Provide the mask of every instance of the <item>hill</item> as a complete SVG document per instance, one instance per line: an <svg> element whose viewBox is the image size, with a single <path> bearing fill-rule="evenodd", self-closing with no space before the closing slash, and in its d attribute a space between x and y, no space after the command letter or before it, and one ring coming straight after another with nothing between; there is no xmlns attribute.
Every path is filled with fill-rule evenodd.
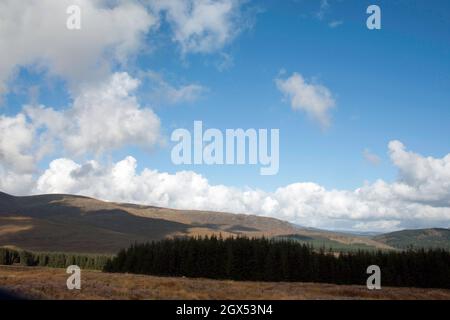
<svg viewBox="0 0 450 320"><path fill-rule="evenodd" d="M326 250L330 249L336 252L352 252L360 250L366 250L370 251L373 250L386 249L393 250L391 247L382 243L369 239L362 239L358 237L354 237L351 235L335 233L323 230L312 234L305 235L303 230L302 234L285 235L277 236L276 239L287 239L304 244L313 246L315 248L322 248Z"/></svg>
<svg viewBox="0 0 450 320"><path fill-rule="evenodd" d="M368 238L317 230L300 228L287 222L272 218L250 215L207 211L179 210L150 206L109 202L82 196L55 194L17 197L0 192L0 246L17 247L35 251L53 251L95 253L116 253L119 249L128 247L132 243L163 239L167 237L220 234L224 237L242 235L253 237L271 237L293 235L300 235L316 240L313 244L328 246L328 241L344 244L359 244L376 248L391 248L387 245Z"/></svg>
<svg viewBox="0 0 450 320"><path fill-rule="evenodd" d="M443 248L450 249L450 230L441 228L433 228L429 229L405 230L379 235L373 238L375 240L386 244L393 247L401 249L406 249L410 247L417 248Z"/></svg>
<svg viewBox="0 0 450 320"><path fill-rule="evenodd" d="M271 236L296 232L296 228L289 223L276 219L249 215L202 211L187 211L147 206L106 202L82 196L66 195L59 194L16 197L0 192L0 245L14 246L37 251L55 251L113 253L135 242L141 242L161 239L166 237L195 235L220 234L227 236L244 234L248 236Z"/></svg>

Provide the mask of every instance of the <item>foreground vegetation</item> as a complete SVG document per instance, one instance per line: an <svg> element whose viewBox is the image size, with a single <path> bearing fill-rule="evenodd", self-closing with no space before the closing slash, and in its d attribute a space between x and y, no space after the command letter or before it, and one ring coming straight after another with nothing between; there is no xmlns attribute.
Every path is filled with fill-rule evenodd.
<svg viewBox="0 0 450 320"><path fill-rule="evenodd" d="M24 250L18 250L7 248L0 248L0 265L9 265L18 264L24 266L35 266L59 268L65 268L71 265L77 265L83 269L102 270L107 262L111 257L105 255L83 254L75 254L48 252L32 252Z"/></svg>
<svg viewBox="0 0 450 320"><path fill-rule="evenodd" d="M383 285L390 286L433 288L450 288L450 252L442 249L419 249L403 251L388 251L358 250L339 253L323 249L319 250L310 245L288 239L242 238L222 238L213 236L209 237L168 239L144 244L136 244L127 249L123 249L115 256L87 254L75 254L48 252L33 252L0 247L0 265L16 265L42 267L65 268L70 265L77 265L84 270L89 269L117 273L131 273L164 276L236 280L246 281L293 282L305 282L365 285L368 276L365 271L369 265L378 265L381 269Z"/></svg>
<svg viewBox="0 0 450 320"><path fill-rule="evenodd" d="M216 300L239 299L254 300L258 299L269 300L334 299L439 299L450 300L450 290L442 289L398 288L382 286L382 290L368 290L365 286L288 282L246 282L223 280L195 279L176 277L160 277L144 275L103 273L98 271L82 270L82 277L81 290L67 290L66 281L68 276L65 269L36 267L8 266L0 266L0 287L24 297L43 299L184 299L211 299Z"/></svg>
<svg viewBox="0 0 450 320"><path fill-rule="evenodd" d="M346 284L365 284L367 279L366 268L371 265L378 265L382 272L382 284L389 286L396 286L434 288L450 288L450 252L441 249L411 250L401 252L381 251L360 251L336 254L322 250L317 252L310 246L287 240L280 240L237 238L222 239L214 237L169 239L145 244L136 244L127 249L121 250L118 255L107 262L103 270L109 272L147 274L163 276L180 276L204 278L260 281L289 281Z"/></svg>

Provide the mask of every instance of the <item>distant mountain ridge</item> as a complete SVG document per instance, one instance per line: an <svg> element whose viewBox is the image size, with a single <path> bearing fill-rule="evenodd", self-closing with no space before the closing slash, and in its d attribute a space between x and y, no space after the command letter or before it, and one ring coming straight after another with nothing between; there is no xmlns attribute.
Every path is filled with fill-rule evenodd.
<svg viewBox="0 0 450 320"><path fill-rule="evenodd" d="M0 192L0 246L5 245L15 246L32 250L43 251L110 252L114 252L135 242L142 242L161 239L166 237L179 236L222 234L225 237L243 234L250 236L272 236L282 234L295 233L297 229L290 223L272 218L240 214L233 214L217 212L201 211L179 210L140 205L106 202L87 197L70 195L56 194L16 197Z"/></svg>
<svg viewBox="0 0 450 320"><path fill-rule="evenodd" d="M52 194L18 197L0 192L0 246L9 246L38 251L56 251L90 253L113 253L135 242L145 242L162 239L167 237L186 236L221 235L225 237L243 235L251 237L264 237L290 238L296 241L335 250L380 249L395 250L400 244L392 240L402 234L395 234L389 237L350 234L302 227L278 219L253 215L193 210L181 210L126 203L107 202L84 196L61 194Z"/></svg>
<svg viewBox="0 0 450 320"><path fill-rule="evenodd" d="M404 230L384 234L376 236L373 239L399 249L418 248L441 248L450 249L450 229L440 228L430 228L428 229Z"/></svg>

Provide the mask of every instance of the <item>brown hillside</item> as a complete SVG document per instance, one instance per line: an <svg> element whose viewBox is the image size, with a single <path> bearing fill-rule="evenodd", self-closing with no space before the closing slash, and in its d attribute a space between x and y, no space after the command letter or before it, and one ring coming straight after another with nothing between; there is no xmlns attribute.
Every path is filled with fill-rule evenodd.
<svg viewBox="0 0 450 320"><path fill-rule="evenodd" d="M367 238L318 230L313 231L299 228L287 222L272 218L251 215L206 211L179 210L150 206L107 202L81 196L56 194L16 197L0 192L0 246L11 246L36 251L54 251L96 253L115 253L120 249L126 247L135 242L144 242L169 237L220 234L225 237L230 236L245 235L250 237L290 235L302 235L327 239L344 244L360 243L379 248L391 248L387 245Z"/></svg>
<svg viewBox="0 0 450 320"><path fill-rule="evenodd" d="M68 195L45 195L21 197L15 197L0 192L0 245L15 246L37 251L60 251L108 253L113 253L133 243L161 239L166 237L196 235L219 234L226 236L236 235L259 236L269 236L296 233L296 228L289 223L276 219L249 215L202 211L186 211L147 206L106 202L87 197Z"/></svg>

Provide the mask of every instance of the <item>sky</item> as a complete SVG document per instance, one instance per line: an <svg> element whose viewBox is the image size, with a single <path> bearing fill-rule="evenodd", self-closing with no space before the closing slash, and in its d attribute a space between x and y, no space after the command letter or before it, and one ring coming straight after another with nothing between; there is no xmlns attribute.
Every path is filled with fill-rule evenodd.
<svg viewBox="0 0 450 320"><path fill-rule="evenodd" d="M309 227L359 231L389 231L408 228L450 227L450 36L450 2L442 0L425 1L295 0L278 1L210 0L60 0L24 1L0 0L0 191L18 195L53 193L81 194L109 201L129 202L185 209L202 209L271 216ZM260 164L228 165L173 164L171 152L176 143L170 139L173 131L182 127L193 133L194 121L202 121L204 129L279 129L279 169L276 175L260 175ZM369 30L366 25L368 6L377 4L381 11L381 29ZM69 29L67 8L73 5L80 7L80 29Z"/></svg>

